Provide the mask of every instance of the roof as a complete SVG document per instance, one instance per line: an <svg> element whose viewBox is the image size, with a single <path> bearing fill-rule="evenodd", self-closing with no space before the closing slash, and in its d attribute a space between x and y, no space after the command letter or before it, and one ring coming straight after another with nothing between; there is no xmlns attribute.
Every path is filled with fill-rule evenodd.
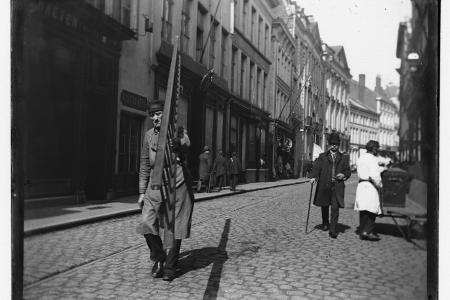
<svg viewBox="0 0 450 300"><path fill-rule="evenodd" d="M337 53L344 47L342 46L330 46L331 49L336 53Z"/></svg>
<svg viewBox="0 0 450 300"><path fill-rule="evenodd" d="M350 82L350 95L353 99L357 99L371 110L376 112L377 110L376 98L380 96L379 95L373 91L365 87L364 92L364 99L359 99L359 83L356 81L352 79Z"/></svg>
<svg viewBox="0 0 450 300"><path fill-rule="evenodd" d="M396 106L394 102L388 98L388 94L383 90L382 93L378 93L366 87L365 86L364 95L364 99L359 99L359 84L356 80L351 80L350 85L350 97L357 99L376 112L377 108L377 98L381 98L382 101L393 106Z"/></svg>
<svg viewBox="0 0 450 300"><path fill-rule="evenodd" d="M371 108L367 106L357 99L350 97L349 96L349 101L351 105L355 106L360 109L372 112L372 113L377 114L377 112L372 109Z"/></svg>

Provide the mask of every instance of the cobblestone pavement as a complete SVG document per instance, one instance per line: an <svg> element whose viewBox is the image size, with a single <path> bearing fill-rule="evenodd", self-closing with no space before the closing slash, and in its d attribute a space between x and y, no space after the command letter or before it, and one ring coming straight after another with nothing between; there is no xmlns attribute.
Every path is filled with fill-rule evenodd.
<svg viewBox="0 0 450 300"><path fill-rule="evenodd" d="M25 270L27 283L24 293L26 299L256 299L426 299L426 252L404 240L386 218L381 219L381 242L360 241L355 234L359 216L352 210L356 181L351 179L346 191L346 208L340 210L341 232L336 240L330 239L327 233L313 228L320 222L320 209L312 206L308 234L304 234L310 185L304 184L260 191L197 203L194 209L192 237L183 241L178 276L172 283L150 277L151 265L148 260L149 254L142 238L133 233L137 216L107 221L25 239Z"/></svg>

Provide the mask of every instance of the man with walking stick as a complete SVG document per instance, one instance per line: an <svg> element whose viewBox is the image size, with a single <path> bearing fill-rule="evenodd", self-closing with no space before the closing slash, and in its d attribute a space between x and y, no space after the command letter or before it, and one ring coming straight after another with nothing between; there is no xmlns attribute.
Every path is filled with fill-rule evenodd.
<svg viewBox="0 0 450 300"><path fill-rule="evenodd" d="M313 164L313 168L310 176L312 185L317 179L317 186L314 198L314 205L321 207L322 217L322 223L321 227L323 231L328 231L331 238L337 238L337 228L339 213L339 208L344 208L344 198L345 186L344 181L348 179L351 175L349 160L349 156L343 154L339 151L340 139L339 134L334 132L330 134L328 142L329 146L329 150L320 154ZM331 205L331 223L329 217L329 208Z"/></svg>

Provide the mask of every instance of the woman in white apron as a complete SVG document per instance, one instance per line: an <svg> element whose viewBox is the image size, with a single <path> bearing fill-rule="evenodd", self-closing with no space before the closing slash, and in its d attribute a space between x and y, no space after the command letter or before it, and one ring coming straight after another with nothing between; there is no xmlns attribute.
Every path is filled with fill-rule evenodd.
<svg viewBox="0 0 450 300"><path fill-rule="evenodd" d="M381 175L377 155L379 147L379 143L371 139L366 146L367 153L362 153L357 162L357 172L359 179L359 181L356 192L356 197L354 209L360 213L360 225L359 230L361 239L365 240L377 241L381 239L373 232L376 216L382 213L381 209L379 192L378 191L382 186Z"/></svg>

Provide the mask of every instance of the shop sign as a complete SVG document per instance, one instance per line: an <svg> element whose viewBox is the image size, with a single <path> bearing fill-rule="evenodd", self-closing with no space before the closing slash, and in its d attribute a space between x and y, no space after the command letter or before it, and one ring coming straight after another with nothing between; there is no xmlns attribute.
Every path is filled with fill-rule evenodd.
<svg viewBox="0 0 450 300"><path fill-rule="evenodd" d="M126 90L122 90L120 98L123 105L126 106L143 111L147 111L147 98L133 93Z"/></svg>

